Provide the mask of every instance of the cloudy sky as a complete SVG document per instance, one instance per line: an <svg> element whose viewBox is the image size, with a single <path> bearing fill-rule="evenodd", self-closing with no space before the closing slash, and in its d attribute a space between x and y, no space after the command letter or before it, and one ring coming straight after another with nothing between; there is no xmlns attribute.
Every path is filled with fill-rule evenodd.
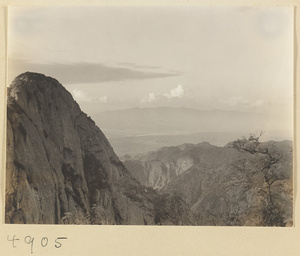
<svg viewBox="0 0 300 256"><path fill-rule="evenodd" d="M20 73L27 71L39 72L56 78L71 92L84 111L91 115L99 111L138 107L152 107L165 106L188 107L199 109L218 109L257 112L265 112L272 111L284 113L292 116L293 80L293 9L288 7L164 7L9 7L8 39L9 82Z"/></svg>

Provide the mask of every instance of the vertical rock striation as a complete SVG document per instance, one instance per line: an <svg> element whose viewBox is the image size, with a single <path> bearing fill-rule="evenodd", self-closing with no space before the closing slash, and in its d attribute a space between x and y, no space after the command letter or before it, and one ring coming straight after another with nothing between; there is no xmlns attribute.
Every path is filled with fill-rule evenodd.
<svg viewBox="0 0 300 256"><path fill-rule="evenodd" d="M79 106L73 99L71 95L57 80L40 74L27 72L18 76L8 90L7 115L7 158L6 193L6 223L36 223L59 224L69 223L82 224L120 224L151 225L155 224L184 225L193 224L192 216L186 203L178 197L167 195L160 195L153 190L145 188L133 178L116 155L105 136L90 118L80 110Z"/></svg>

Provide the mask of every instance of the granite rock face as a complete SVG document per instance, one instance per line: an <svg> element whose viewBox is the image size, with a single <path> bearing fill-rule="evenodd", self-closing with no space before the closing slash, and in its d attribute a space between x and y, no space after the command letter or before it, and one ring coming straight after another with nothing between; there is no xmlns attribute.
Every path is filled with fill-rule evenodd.
<svg viewBox="0 0 300 256"><path fill-rule="evenodd" d="M143 185L152 187L155 189L160 190L192 167L200 163L205 163L209 165L215 165L218 163L222 163L227 162L236 157L236 153L235 150L224 148L214 146L206 142L202 142L197 145L191 144L185 144L178 146L168 147L164 147L156 151L154 151L141 155L134 156L123 161L125 165L135 178L140 181Z"/></svg>
<svg viewBox="0 0 300 256"><path fill-rule="evenodd" d="M155 188L161 193L167 193L176 195L187 203L195 216L197 225L213 225L222 226L226 225L245 226L292 226L293 210L293 178L292 153L293 149L291 141L278 142L270 141L259 144L261 148L267 149L273 159L268 158L269 154L252 154L248 152L241 152L229 146L221 147L214 146L207 143L193 144L185 144L180 146L163 148L143 155L132 157L123 162L132 175L144 185ZM272 161L274 164L269 165Z"/></svg>
<svg viewBox="0 0 300 256"><path fill-rule="evenodd" d="M192 215L188 206L181 198L165 194L159 194L155 191L144 186L134 179L114 152L109 142L101 131L87 115L81 111L79 106L73 99L71 95L57 80L40 74L27 72L18 76L8 90L7 113L7 163L6 186L6 223L87 224L124 224L147 225L161 224L176 225L187 225L194 224Z"/></svg>

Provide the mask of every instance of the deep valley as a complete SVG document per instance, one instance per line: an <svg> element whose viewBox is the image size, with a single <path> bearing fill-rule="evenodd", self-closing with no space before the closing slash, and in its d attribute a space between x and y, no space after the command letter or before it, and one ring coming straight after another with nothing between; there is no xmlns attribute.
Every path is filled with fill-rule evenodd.
<svg viewBox="0 0 300 256"><path fill-rule="evenodd" d="M174 122L160 127L151 126L151 109L145 123L138 121L140 110L135 110L129 114L135 116L132 120L125 114L121 120L119 113L109 121L109 116L102 117L106 119L105 134L114 135L114 130L123 131L144 129L144 134L132 134L121 136L105 136L101 130L101 116L95 121L82 111L69 92L55 79L41 74L28 72L18 76L8 89L7 110L7 149L6 196L5 223L40 224L154 225L269 226L293 226L293 145L291 140L275 140L261 141L261 134L246 135L243 128L251 118L247 116L234 114L237 123L241 124L233 132L229 126L219 126L230 113L215 111L212 115L201 111L202 119L193 120L193 116L200 114L191 110L176 109L184 113L185 119L175 118L176 114L173 109L166 108L158 113L163 125L164 111ZM260 117L258 122L252 128L257 131L264 117ZM209 131L212 124L217 130ZM168 130L170 125L174 127L173 131ZM184 126L187 132L183 134Z"/></svg>

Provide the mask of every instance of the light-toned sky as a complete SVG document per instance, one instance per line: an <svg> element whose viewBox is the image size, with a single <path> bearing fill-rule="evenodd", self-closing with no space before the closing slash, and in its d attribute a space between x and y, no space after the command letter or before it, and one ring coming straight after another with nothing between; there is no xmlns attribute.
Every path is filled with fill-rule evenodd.
<svg viewBox="0 0 300 256"><path fill-rule="evenodd" d="M288 7L134 7L9 7L8 49L9 67L9 82L20 73L27 71L39 72L56 78L71 92L84 111L91 115L99 111L136 107L152 107L165 106L188 107L199 109L216 109L258 112L278 112L292 116L293 80L293 9Z"/></svg>

